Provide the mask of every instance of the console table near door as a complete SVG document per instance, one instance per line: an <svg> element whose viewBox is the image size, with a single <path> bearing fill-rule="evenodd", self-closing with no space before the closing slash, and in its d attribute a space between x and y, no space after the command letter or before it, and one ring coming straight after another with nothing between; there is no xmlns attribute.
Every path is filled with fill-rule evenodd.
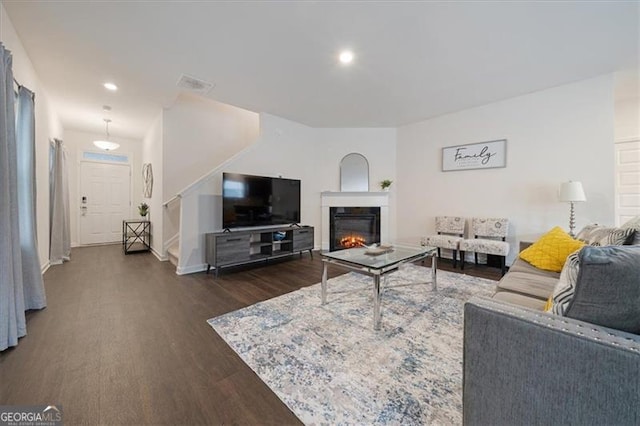
<svg viewBox="0 0 640 426"><path fill-rule="evenodd" d="M150 251L150 246L151 228L150 221L142 219L132 219L128 220L123 220L122 227L122 242L125 255L136 252Z"/></svg>

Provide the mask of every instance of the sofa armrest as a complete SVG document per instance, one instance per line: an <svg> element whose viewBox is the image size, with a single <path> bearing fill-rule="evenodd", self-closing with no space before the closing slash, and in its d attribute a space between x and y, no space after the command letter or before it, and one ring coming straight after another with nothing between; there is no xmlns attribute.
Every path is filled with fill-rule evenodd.
<svg viewBox="0 0 640 426"><path fill-rule="evenodd" d="M566 424L585 425L640 424L640 336L622 332L571 319L531 310L489 299L472 298L465 306L464 315L463 419L465 425Z"/></svg>
<svg viewBox="0 0 640 426"><path fill-rule="evenodd" d="M532 241L520 241L519 244L519 252L521 252L532 245L533 245L534 242Z"/></svg>

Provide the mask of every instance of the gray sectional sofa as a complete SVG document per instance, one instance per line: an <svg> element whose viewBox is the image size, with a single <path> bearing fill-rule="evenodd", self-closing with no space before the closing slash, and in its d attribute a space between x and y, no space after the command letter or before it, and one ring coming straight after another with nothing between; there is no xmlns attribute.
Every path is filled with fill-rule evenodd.
<svg viewBox="0 0 640 426"><path fill-rule="evenodd" d="M540 270L522 260L518 259L499 283L492 299L474 298L467 302L464 313L463 418L466 425L640 425L640 335L542 311L546 301L553 291L560 274ZM640 268L633 266L631 273L632 288L640 288ZM640 307L640 292L635 290L624 303ZM606 271L596 279L606 281ZM622 280L613 277L613 285ZM636 259L632 265L640 264Z"/></svg>
<svg viewBox="0 0 640 426"><path fill-rule="evenodd" d="M463 420L465 425L640 425L640 336L491 299L472 299L465 306L463 380Z"/></svg>

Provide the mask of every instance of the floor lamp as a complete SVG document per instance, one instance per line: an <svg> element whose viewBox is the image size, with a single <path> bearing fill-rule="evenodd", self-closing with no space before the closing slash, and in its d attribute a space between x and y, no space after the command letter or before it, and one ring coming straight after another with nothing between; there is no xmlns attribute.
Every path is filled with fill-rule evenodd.
<svg viewBox="0 0 640 426"><path fill-rule="evenodd" d="M575 237L574 231L575 227L575 220L574 203L587 201L585 195L581 182L568 181L561 184L559 194L559 200L562 202L570 202L569 233L570 237Z"/></svg>

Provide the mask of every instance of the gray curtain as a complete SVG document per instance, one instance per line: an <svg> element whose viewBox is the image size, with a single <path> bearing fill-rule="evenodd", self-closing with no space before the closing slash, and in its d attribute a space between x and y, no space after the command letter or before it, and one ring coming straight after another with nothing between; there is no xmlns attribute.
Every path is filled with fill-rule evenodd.
<svg viewBox="0 0 640 426"><path fill-rule="evenodd" d="M20 246L17 183L17 152L15 132L15 118L14 107L15 97L13 88L12 57L9 51L0 43L0 351L17 344L18 338L26 334L26 324L24 312L24 303L21 253Z"/></svg>
<svg viewBox="0 0 640 426"><path fill-rule="evenodd" d="M69 204L68 185L67 154L62 141L55 139L51 148L50 181L50 264L60 264L64 261L70 260L70 227Z"/></svg>
<svg viewBox="0 0 640 426"><path fill-rule="evenodd" d="M0 351L18 344L18 338L26 335L25 309L39 309L46 306L46 301L36 238L34 105L33 93L20 85L16 94L13 87L12 60L11 54L0 42Z"/></svg>
<svg viewBox="0 0 640 426"><path fill-rule="evenodd" d="M20 214L19 223L25 309L40 309L46 306L46 300L38 249L36 227L36 173L35 150L35 126L34 93L21 85L18 91L17 118L16 122L18 193L18 205Z"/></svg>

